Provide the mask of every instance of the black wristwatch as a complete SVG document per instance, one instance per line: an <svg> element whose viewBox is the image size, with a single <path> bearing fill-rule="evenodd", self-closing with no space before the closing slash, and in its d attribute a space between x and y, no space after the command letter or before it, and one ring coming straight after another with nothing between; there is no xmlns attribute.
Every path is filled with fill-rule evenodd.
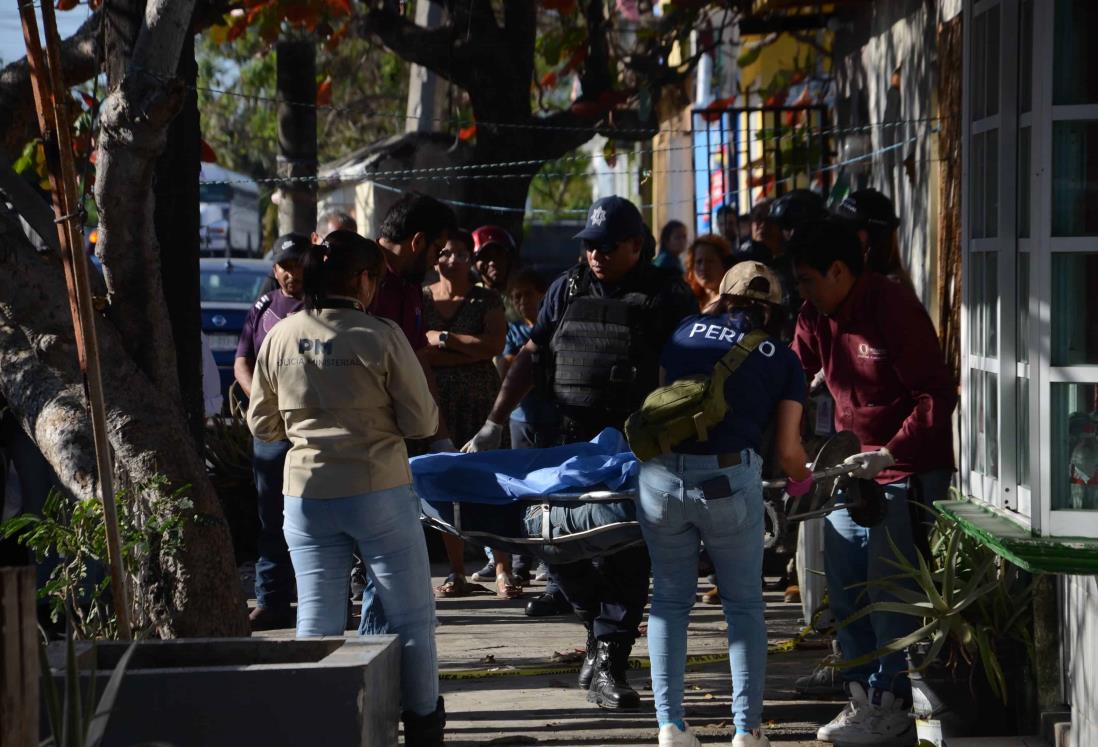
<svg viewBox="0 0 1098 747"><path fill-rule="evenodd" d="M446 347L449 336L449 331L442 331L439 333L438 344L439 349L445 349Z"/></svg>

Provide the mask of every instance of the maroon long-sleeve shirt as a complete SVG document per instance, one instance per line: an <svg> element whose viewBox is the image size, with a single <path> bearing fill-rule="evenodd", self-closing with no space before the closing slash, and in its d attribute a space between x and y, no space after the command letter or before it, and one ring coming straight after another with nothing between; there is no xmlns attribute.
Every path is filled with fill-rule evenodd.
<svg viewBox="0 0 1098 747"><path fill-rule="evenodd" d="M849 430L858 436L865 451L886 447L896 459L896 466L879 474L877 482L886 483L935 469L954 468L951 416L957 402L957 393L930 318L914 292L905 286L868 270L857 279L848 297L832 317L823 316L808 302L800 311L792 346L810 379L822 368L835 402L835 425L838 430Z"/></svg>

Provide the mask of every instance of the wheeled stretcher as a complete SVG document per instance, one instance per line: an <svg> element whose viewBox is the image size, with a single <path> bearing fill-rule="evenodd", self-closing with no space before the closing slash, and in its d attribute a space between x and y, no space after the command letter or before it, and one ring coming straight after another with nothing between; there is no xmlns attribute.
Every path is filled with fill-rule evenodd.
<svg viewBox="0 0 1098 747"><path fill-rule="evenodd" d="M523 466L522 456L500 461L509 452L421 457L412 460L413 481L421 498L422 520L429 526L471 542L507 552L532 555L549 563L561 564L609 554L643 542L636 514L636 476L640 464L632 456L619 432L607 430L591 443L545 450L543 455L530 454L532 473L542 479L524 481L514 470ZM858 450L858 440L848 433L840 433L825 444L812 466L816 478L812 492L795 500L785 495L780 506L767 501L765 545L772 546L791 522L821 516L840 508L850 508L857 521L879 522L882 515L879 496L867 485L848 476L854 466L842 462ZM569 473L568 479L553 481L551 467L539 466L535 459L542 456L549 461L563 459L561 469ZM481 491L473 483L496 466L502 469L494 478L480 481ZM784 479L762 482L763 489L784 489ZM586 473L578 460L589 460ZM454 473L447 476L447 459ZM538 493L538 487L556 488Z"/></svg>

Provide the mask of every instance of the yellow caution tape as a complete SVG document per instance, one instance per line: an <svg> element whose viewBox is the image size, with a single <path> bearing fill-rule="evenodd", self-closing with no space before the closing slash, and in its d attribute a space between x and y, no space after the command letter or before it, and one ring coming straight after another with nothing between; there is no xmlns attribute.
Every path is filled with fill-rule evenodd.
<svg viewBox="0 0 1098 747"><path fill-rule="evenodd" d="M562 664L555 666L533 667L503 667L480 669L451 670L440 672L439 676L440 680L464 680L497 677L558 675L578 673L580 664ZM806 626L793 638L772 643L768 647L768 654L788 653L794 651L812 631L812 626ZM727 653L691 655L687 657L686 666L691 667L726 662L730 659ZM631 658L628 667L633 670L649 669L651 665L649 659Z"/></svg>

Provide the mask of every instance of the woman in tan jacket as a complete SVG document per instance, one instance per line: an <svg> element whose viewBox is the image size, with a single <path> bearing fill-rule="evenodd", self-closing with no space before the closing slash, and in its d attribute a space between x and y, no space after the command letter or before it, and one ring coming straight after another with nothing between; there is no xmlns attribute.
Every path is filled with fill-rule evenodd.
<svg viewBox="0 0 1098 747"><path fill-rule="evenodd" d="M298 597L297 636L342 635L346 618L347 590L353 548L358 548L402 646L401 685L407 745L441 745L445 717L438 686L434 604L426 546L419 521L419 501L410 489L411 477L404 440L426 438L437 431L438 412L417 359L398 325L366 313L385 265L378 245L350 231L335 231L305 255L303 278L305 310L276 324L258 352L247 420L255 437L267 441L289 438L291 445L285 463L284 531L297 579Z"/></svg>

